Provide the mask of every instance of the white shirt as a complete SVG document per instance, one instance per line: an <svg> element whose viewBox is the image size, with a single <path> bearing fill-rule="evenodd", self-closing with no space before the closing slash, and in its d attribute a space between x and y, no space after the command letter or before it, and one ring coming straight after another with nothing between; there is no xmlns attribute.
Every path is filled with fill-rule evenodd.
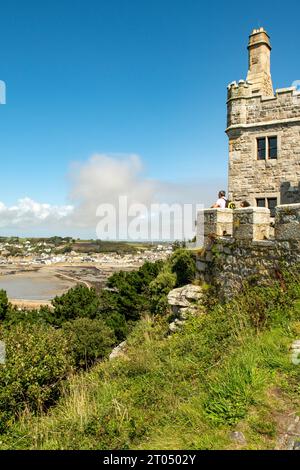
<svg viewBox="0 0 300 470"><path fill-rule="evenodd" d="M226 208L226 198L222 197L223 198L219 198L216 203L218 206L219 207L223 209Z"/></svg>

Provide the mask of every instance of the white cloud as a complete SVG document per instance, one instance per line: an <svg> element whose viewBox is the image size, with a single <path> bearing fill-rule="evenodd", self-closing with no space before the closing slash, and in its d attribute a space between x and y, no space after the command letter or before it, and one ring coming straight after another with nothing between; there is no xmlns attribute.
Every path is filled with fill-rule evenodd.
<svg viewBox="0 0 300 470"><path fill-rule="evenodd" d="M19 199L15 205L8 207L0 201L0 228L18 228L25 229L27 226L56 223L70 216L74 209L72 205L57 206L35 202L35 201L27 197L25 198Z"/></svg>
<svg viewBox="0 0 300 470"><path fill-rule="evenodd" d="M111 204L117 208L119 196L127 196L128 205L135 204L142 204L149 207L151 203L182 204L187 203L211 205L214 200L219 189L223 189L224 181L216 179L208 181L199 175L197 179L179 183L171 183L147 178L144 174L143 165L139 155L114 156L98 154L91 156L85 163L74 163L71 168L70 177L69 205L53 205L35 201L28 197L18 200L16 204L8 207L0 201L0 225L1 233L9 234L10 232L35 235L55 233L75 236L86 236L96 238L96 228L100 218L96 216L97 207L102 204Z"/></svg>
<svg viewBox="0 0 300 470"><path fill-rule="evenodd" d="M75 207L72 220L75 225L82 226L91 226L95 229L97 221L96 216L97 207L101 204L112 204L116 206L118 201L119 196L127 196L129 204L136 203L141 203L149 205L156 197L155 195L158 190L159 184L155 181L144 177L142 173L143 167L140 157L136 155L120 156L115 156L101 155L97 154L92 156L88 161L83 164L74 164L71 170L71 189L70 198Z"/></svg>

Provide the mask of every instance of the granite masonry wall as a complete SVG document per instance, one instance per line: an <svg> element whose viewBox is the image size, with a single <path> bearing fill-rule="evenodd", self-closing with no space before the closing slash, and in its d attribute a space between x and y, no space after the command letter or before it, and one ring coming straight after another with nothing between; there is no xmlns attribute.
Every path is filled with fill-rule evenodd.
<svg viewBox="0 0 300 470"><path fill-rule="evenodd" d="M232 84L228 91L228 126L226 131L229 139L229 198L236 202L248 200L252 205L256 205L256 198L270 197L277 198L278 203L287 202L282 196L284 185L297 188L300 180L300 94L293 88L278 90L275 96L252 96L250 86L245 82ZM257 139L263 137L272 137L277 136L277 159L257 160ZM294 192L292 202L300 202L299 193Z"/></svg>
<svg viewBox="0 0 300 470"><path fill-rule="evenodd" d="M265 208L259 208L253 207L235 210L207 209L203 211L204 221L204 243L196 257L197 271L199 279L216 287L221 298L229 298L240 290L245 280L265 285L273 279L281 279L282 268L287 269L300 263L300 204L280 205L276 209L274 238L270 234L270 211ZM224 226L226 215L228 223Z"/></svg>
<svg viewBox="0 0 300 470"><path fill-rule="evenodd" d="M247 79L233 82L228 85L227 104L227 127L226 131L229 139L229 198L237 203L247 199L251 205L256 205L256 198L277 198L277 204L300 202L300 194L297 188L300 181L300 94L295 87L277 89L274 94L270 69L271 45L269 36L263 28L259 28L251 33L248 44L249 64ZM258 159L258 147L257 138L277 137L277 158L270 159L267 151L264 160ZM266 139L266 146L270 142Z"/></svg>

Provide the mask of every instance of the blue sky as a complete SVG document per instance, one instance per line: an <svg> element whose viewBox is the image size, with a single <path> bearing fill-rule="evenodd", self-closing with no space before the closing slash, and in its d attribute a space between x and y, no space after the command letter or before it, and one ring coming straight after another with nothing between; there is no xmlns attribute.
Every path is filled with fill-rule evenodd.
<svg viewBox="0 0 300 470"><path fill-rule="evenodd" d="M186 185L207 182L213 191L218 190L218 183L226 186L227 170L227 138L224 132L226 125L226 87L229 82L247 77L247 38L253 28L264 26L270 35L273 48L272 57L272 75L275 88L290 86L294 80L300 79L299 42L299 2L290 1L284 9L282 2L273 1L231 2L204 2L197 0L46 0L42 2L33 0L0 0L0 79L5 81L7 86L7 104L0 107L0 139L1 173L0 201L9 207L19 199L27 197L39 202L54 205L70 204L70 181L68 176L72 162L80 162L83 166L93 154L118 155L138 154L143 164L143 177L166 182Z"/></svg>

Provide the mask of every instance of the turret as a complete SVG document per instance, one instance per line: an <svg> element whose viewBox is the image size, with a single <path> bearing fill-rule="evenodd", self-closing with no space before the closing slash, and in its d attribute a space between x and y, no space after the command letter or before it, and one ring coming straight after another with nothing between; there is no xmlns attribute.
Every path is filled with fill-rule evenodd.
<svg viewBox="0 0 300 470"><path fill-rule="evenodd" d="M270 69L270 58L271 48L269 36L263 28L254 29L249 38L248 50L249 52L249 68L246 82L251 83L251 90L253 94L258 94L266 96L270 96L274 95Z"/></svg>

